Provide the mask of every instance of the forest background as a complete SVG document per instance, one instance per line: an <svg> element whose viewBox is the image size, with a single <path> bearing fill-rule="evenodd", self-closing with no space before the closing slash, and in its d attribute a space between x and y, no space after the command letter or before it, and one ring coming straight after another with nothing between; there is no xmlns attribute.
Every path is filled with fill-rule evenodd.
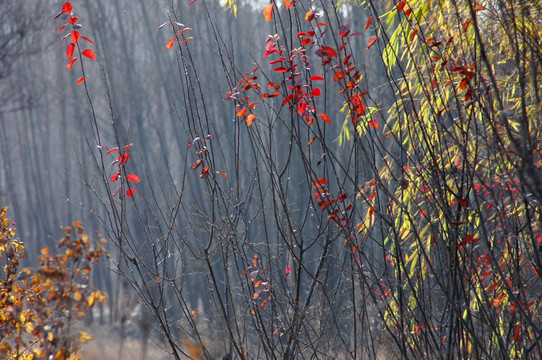
<svg viewBox="0 0 542 360"><path fill-rule="evenodd" d="M379 358L541 358L541 206L542 201L540 109L542 6L539 1L275 1L264 3L236 1L79 1L71 3L27 0L1 3L0 86L0 205L10 208L3 229L5 272L3 300L12 302L4 313L3 335L21 333L48 340L23 348L16 336L2 343L22 353L66 358L91 336L85 332L63 342L61 328L54 335L39 320L50 306L65 315L73 304L80 303L83 322L103 325L120 335L121 345L130 336L142 341L141 358L149 357L149 341L162 350L164 358ZM36 286L59 275L50 271L59 238L63 253L57 265L71 281L63 292ZM14 294L33 294L50 302L14 302ZM30 308L35 314L28 318L12 311ZM37 274L26 283L23 266ZM24 242L24 257L14 233Z"/></svg>

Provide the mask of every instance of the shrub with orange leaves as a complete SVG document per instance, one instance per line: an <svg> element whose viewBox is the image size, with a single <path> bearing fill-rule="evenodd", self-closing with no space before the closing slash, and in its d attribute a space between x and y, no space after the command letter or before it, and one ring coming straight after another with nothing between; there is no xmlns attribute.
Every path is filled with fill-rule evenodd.
<svg viewBox="0 0 542 360"><path fill-rule="evenodd" d="M79 359L77 352L80 344L92 339L91 335L85 332L74 333L71 329L75 320L80 319L87 314L97 301L101 303L108 298L102 291L91 289L89 276L95 263L101 258L108 255L101 245L106 242L104 238L97 242L91 242L80 222L75 222L72 227L65 227L65 236L58 243L59 254L51 254L47 247L43 248L39 257L37 269L24 268L20 270L20 262L25 256L25 245L17 238L15 233L9 225L9 219L5 217L7 208L2 208L0 212L0 260L5 264L3 274L0 280L0 359Z"/></svg>

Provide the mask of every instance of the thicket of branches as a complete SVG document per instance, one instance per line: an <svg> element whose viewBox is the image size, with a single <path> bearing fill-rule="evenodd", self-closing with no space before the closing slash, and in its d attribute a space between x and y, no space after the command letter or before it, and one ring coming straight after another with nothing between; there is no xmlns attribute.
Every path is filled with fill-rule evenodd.
<svg viewBox="0 0 542 360"><path fill-rule="evenodd" d="M238 37L224 38L213 6L202 0L191 3L208 21L193 23L173 3L162 30L171 40L157 45L157 52L175 51L177 72L164 77L175 93L166 93L177 122L156 130L147 125L144 131L155 132L160 141L151 149L142 128L134 139L130 133L142 123L124 118L115 100L115 83L102 62L109 113L99 113L87 78L88 44L68 33L68 58L81 57L71 71L83 71L80 86L88 97L91 136L82 158L92 154L93 167L83 169L83 181L96 196L98 206L93 210L108 237L116 246L116 261L109 266L122 277L125 291L134 291L145 308L142 323L147 335L155 337L172 358L215 358L225 353L231 358L375 358L382 355L403 358L541 358L541 207L542 199L540 129L541 3L518 1L425 1L375 2L272 1L261 8L271 31L252 52L236 53ZM209 71L196 50L202 45L222 64L218 91L207 77ZM364 23L346 23L346 19L363 12ZM372 53L376 68L360 62ZM74 19L70 8L63 20ZM227 4L237 12L235 1Z"/></svg>

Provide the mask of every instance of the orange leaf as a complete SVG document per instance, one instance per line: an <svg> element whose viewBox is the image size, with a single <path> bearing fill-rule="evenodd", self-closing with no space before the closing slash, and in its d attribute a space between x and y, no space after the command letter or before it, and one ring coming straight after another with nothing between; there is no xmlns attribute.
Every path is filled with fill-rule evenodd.
<svg viewBox="0 0 542 360"><path fill-rule="evenodd" d="M464 89L463 90L467 88L467 84L468 82L466 78L462 79L459 85L460 89Z"/></svg>
<svg viewBox="0 0 542 360"><path fill-rule="evenodd" d="M265 7L263 12L265 20L268 22L270 22L272 19L273 14L274 4L270 4Z"/></svg>
<svg viewBox="0 0 542 360"><path fill-rule="evenodd" d="M305 16L305 20L306 22L310 22L315 19L316 15L316 13L311 9L310 9L306 12Z"/></svg>
<svg viewBox="0 0 542 360"><path fill-rule="evenodd" d="M287 10L289 10L291 6L295 3L295 1L283 0L282 0L284 4L285 5Z"/></svg>
<svg viewBox="0 0 542 360"><path fill-rule="evenodd" d="M466 31L467 31L468 27L471 22L472 19L467 19L463 24L463 30Z"/></svg>
<svg viewBox="0 0 542 360"><path fill-rule="evenodd" d="M82 52L82 55L92 60L95 60L96 58L96 56L93 50L89 49L87 49Z"/></svg>
<svg viewBox="0 0 542 360"><path fill-rule="evenodd" d="M322 119L325 122L331 125L332 123L330 119L327 114L319 114L319 115Z"/></svg>
<svg viewBox="0 0 542 360"><path fill-rule="evenodd" d="M477 5L474 9L474 11L479 11L486 10L486 8L485 7L481 5Z"/></svg>
<svg viewBox="0 0 542 360"><path fill-rule="evenodd" d="M314 136L307 144L307 146L309 146L314 142L317 137L318 136Z"/></svg>
<svg viewBox="0 0 542 360"><path fill-rule="evenodd" d="M252 265L254 269L257 269L258 265L258 255L254 255L252 262Z"/></svg>
<svg viewBox="0 0 542 360"><path fill-rule="evenodd" d="M133 174L128 174L126 177L127 181L129 181L139 183L140 181L139 177L137 175Z"/></svg>
<svg viewBox="0 0 542 360"><path fill-rule="evenodd" d="M208 166L206 166L202 171L200 175L200 178L205 178L208 174L210 167Z"/></svg>
<svg viewBox="0 0 542 360"><path fill-rule="evenodd" d="M366 48L367 50L370 49L371 45L372 47L377 40L379 38L375 35L373 36L369 39L369 40L367 44L367 48Z"/></svg>
<svg viewBox="0 0 542 360"><path fill-rule="evenodd" d="M246 124L247 126L251 126L252 125L254 120L257 117L253 114L249 114L246 119Z"/></svg>
<svg viewBox="0 0 542 360"><path fill-rule="evenodd" d="M191 165L191 170L194 170L201 165L201 162L202 164L204 160L202 159L200 159L196 161Z"/></svg>
<svg viewBox="0 0 542 360"><path fill-rule="evenodd" d="M245 106L244 108L237 112L236 115L238 117L242 117L246 114L247 110Z"/></svg>
<svg viewBox="0 0 542 360"><path fill-rule="evenodd" d="M173 38L169 40L166 45L167 49L171 49L172 48L175 41L175 38Z"/></svg>
<svg viewBox="0 0 542 360"><path fill-rule="evenodd" d="M181 42L180 46L181 45L182 45L189 41L189 40L193 39L193 37L189 37L185 39Z"/></svg>

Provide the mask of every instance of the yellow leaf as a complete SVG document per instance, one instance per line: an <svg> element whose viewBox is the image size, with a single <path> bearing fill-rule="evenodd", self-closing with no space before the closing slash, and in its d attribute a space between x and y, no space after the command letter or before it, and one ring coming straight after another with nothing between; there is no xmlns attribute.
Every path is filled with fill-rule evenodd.
<svg viewBox="0 0 542 360"><path fill-rule="evenodd" d="M82 299L82 295L80 291L76 291L74 294L74 299L78 302Z"/></svg>
<svg viewBox="0 0 542 360"><path fill-rule="evenodd" d="M79 335L79 341L81 344L89 341L95 338L87 332L80 332Z"/></svg>

